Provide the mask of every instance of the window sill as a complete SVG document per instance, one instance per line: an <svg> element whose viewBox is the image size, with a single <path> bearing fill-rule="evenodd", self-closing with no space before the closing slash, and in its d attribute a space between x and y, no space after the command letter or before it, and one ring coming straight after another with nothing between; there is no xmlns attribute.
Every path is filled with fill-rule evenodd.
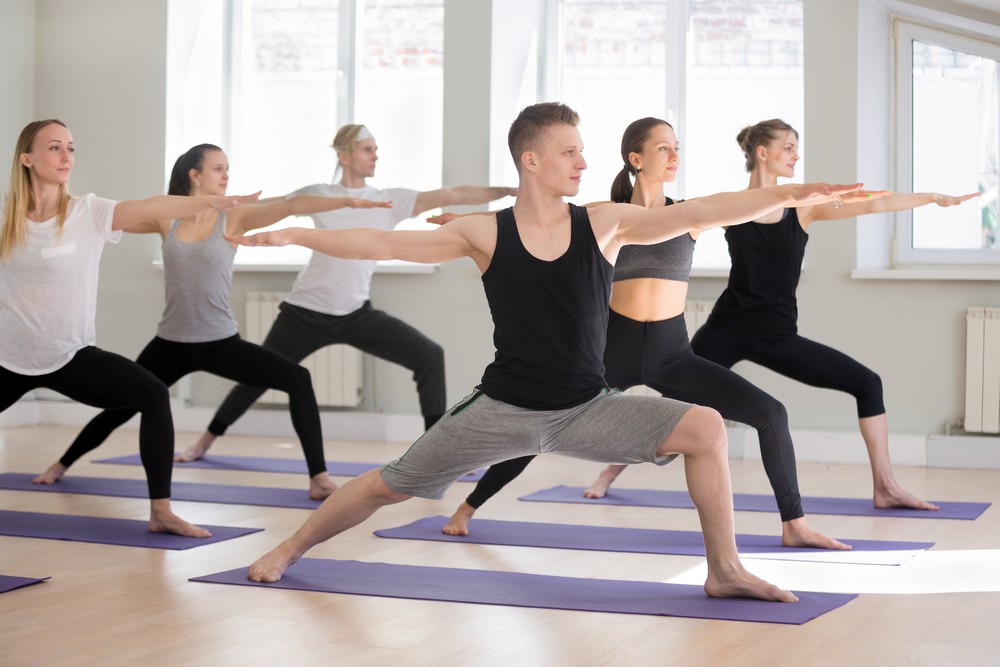
<svg viewBox="0 0 1000 667"><path fill-rule="evenodd" d="M963 268L959 267L944 268L930 267L913 267L909 268L878 268L852 269L851 278L858 280L896 280L919 281L1000 281L1000 268L972 267Z"/></svg>
<svg viewBox="0 0 1000 667"><path fill-rule="evenodd" d="M387 260L377 262L375 273L380 274L430 274L436 272L441 264L425 264L409 262L398 260ZM297 273L304 268L304 264L296 263L282 264L278 263L258 264L243 263L234 265L234 272L241 273ZM163 267L162 260L153 260L153 267L162 271Z"/></svg>
<svg viewBox="0 0 1000 667"><path fill-rule="evenodd" d="M717 278L728 279L730 271L730 268L692 268L690 275L693 278Z"/></svg>

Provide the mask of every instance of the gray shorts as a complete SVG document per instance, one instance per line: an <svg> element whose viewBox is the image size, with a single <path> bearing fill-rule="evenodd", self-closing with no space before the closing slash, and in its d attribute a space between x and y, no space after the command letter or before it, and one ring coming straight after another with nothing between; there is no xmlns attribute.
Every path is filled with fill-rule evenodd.
<svg viewBox="0 0 1000 667"><path fill-rule="evenodd" d="M465 398L450 410L399 458L382 467L381 476L384 483L394 491L424 498L439 499L453 482L476 469L510 459L549 452L602 463L631 464L649 462L664 465L675 458L677 454L659 457L655 453L692 404L661 397L624 395L617 390L604 390L598 396L579 406L560 410L535 410L518 407L492 399L478 391Z"/></svg>

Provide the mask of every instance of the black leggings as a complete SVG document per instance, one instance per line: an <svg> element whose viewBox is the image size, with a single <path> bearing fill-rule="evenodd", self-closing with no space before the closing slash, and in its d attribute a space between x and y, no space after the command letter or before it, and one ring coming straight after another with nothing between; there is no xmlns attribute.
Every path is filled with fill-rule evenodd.
<svg viewBox="0 0 1000 667"><path fill-rule="evenodd" d="M730 369L738 361L750 361L790 378L811 386L837 390L851 394L856 400L859 419L885 414L882 383L879 375L843 353L824 345L797 335L792 335L780 338L761 338L730 333L708 323L697 331L692 341L692 348L697 355Z"/></svg>
<svg viewBox="0 0 1000 667"><path fill-rule="evenodd" d="M29 391L42 387L54 390L76 401L99 408L128 411L130 416L138 411L142 414L139 436L139 447L142 463L146 474L150 500L170 498L174 436L167 386L146 369L125 357L93 347L85 347L77 352L71 361L58 370L48 374L33 376L17 374L0 367L0 413Z"/></svg>
<svg viewBox="0 0 1000 667"><path fill-rule="evenodd" d="M435 422L445 410L445 373L443 348L413 327L400 320L372 307L369 301L354 312L341 316L328 315L282 302L278 314L262 346L298 363L315 351L332 344L347 344L364 352L412 370L426 427ZM262 385L244 380L229 392L207 428L213 435L222 435L265 392Z"/></svg>
<svg viewBox="0 0 1000 667"><path fill-rule="evenodd" d="M608 336L604 359L606 380L610 386L625 390L637 385L649 386L669 398L711 407L719 411L724 418L753 426L758 432L763 464L776 498L783 522L803 516L797 480L795 458L785 410L781 403L734 372L694 355L690 347L683 315L656 322L638 322L611 311L609 317ZM491 466L466 502L477 508L524 469L532 457L523 457Z"/></svg>
<svg viewBox="0 0 1000 667"><path fill-rule="evenodd" d="M183 343L168 341L156 336L145 348L136 360L137 364L147 369L167 386L171 386L181 378L194 371L205 371L234 381L278 389L289 394L289 407L293 424L304 452L310 477L326 471L319 412L308 370L271 351L241 339L238 334L222 340L200 343ZM83 455L99 446L117 428L129 420L137 411L133 408L104 410L88 423L60 459L63 465L70 466ZM170 450L172 455L173 441L171 436Z"/></svg>

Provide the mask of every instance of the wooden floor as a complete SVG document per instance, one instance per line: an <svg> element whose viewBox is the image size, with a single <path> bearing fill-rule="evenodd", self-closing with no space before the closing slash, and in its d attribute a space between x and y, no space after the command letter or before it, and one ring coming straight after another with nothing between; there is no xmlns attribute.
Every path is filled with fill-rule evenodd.
<svg viewBox="0 0 1000 667"><path fill-rule="evenodd" d="M188 578L247 565L298 526L309 514L303 510L174 502L175 512L196 523L266 528L265 532L186 551L168 551L0 536L0 575L51 577L50 581L0 595L0 665L136 665L287 666L332 665L795 665L1000 665L1000 591L918 594L864 594L840 609L800 626L545 610L272 590L188 582ZM413 500L381 511L368 522L309 552L314 557L517 571L555 575L661 581L700 565L700 558L431 543L376 538L371 530L399 525L424 516L451 513L473 486L458 482L442 501ZM935 550L1000 550L1000 473L906 468L896 471L904 485L924 497L956 501L991 501L995 505L976 521L960 521L811 516L813 527L840 538L935 541ZM479 513L484 518L697 530L695 511L518 502L517 495L557 484L586 485L599 469L592 463L544 456ZM147 519L147 501L105 497L0 491L1 509ZM74 428L36 427L0 430L0 472L39 472L55 459L76 432ZM800 464L800 485L807 495L865 496L871 487L868 468L861 466ZM193 470L176 470L174 480L305 488L306 476ZM404 444L326 442L328 459L381 463L404 451ZM682 465L665 468L638 466L621 476L620 487L683 489ZM286 457L299 456L298 449L272 439L231 437L218 441L216 453ZM733 463L735 491L766 494L769 490L759 461ZM774 534L780 525L774 514L737 513L737 532ZM141 478L141 468L89 464L89 456L69 474L129 478ZM98 453L102 456L135 453L135 431L117 432ZM178 433L179 447L195 436Z"/></svg>

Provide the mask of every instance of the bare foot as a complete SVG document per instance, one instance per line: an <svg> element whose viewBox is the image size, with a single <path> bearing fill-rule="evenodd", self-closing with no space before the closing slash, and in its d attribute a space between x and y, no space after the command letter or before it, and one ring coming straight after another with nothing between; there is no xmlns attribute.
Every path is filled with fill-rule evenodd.
<svg viewBox="0 0 1000 667"><path fill-rule="evenodd" d="M204 457L206 453L216 438L217 437L208 431L200 436L198 440L194 443L183 453L174 457L174 462L191 462L196 461Z"/></svg>
<svg viewBox="0 0 1000 667"><path fill-rule="evenodd" d="M169 507L169 498L152 501L153 505L149 522L149 531L156 533L168 533L191 537L210 537L211 533L207 530L183 520L172 512ZM164 507L164 499L166 504Z"/></svg>
<svg viewBox="0 0 1000 667"><path fill-rule="evenodd" d="M608 466L602 471L598 477L583 493L583 497L587 498L596 499L603 498L606 494L611 485L626 467L625 465L612 464Z"/></svg>
<svg viewBox="0 0 1000 667"><path fill-rule="evenodd" d="M442 529L442 533L457 536L465 536L469 535L468 524L474 514L476 509L467 503L463 502L455 512L447 524Z"/></svg>
<svg viewBox="0 0 1000 667"><path fill-rule="evenodd" d="M843 550L850 550L851 546L843 543L812 530L807 524L804 517L782 522L782 545L788 547L809 547L822 549Z"/></svg>
<svg viewBox="0 0 1000 667"><path fill-rule="evenodd" d="M284 542L279 547L267 553L252 564L248 570L248 579L257 582L273 583L279 581L288 567L298 560L298 557L286 552Z"/></svg>
<svg viewBox="0 0 1000 667"><path fill-rule="evenodd" d="M711 597L730 598L751 598L769 601L784 602L795 602L799 600L792 592L784 590L757 577L740 567L738 571L732 572L728 577L710 571L704 587L706 594Z"/></svg>
<svg viewBox="0 0 1000 667"><path fill-rule="evenodd" d="M338 488L336 483L332 480L328 473L324 471L310 478L309 491L309 498L316 500L323 500L332 494Z"/></svg>
<svg viewBox="0 0 1000 667"><path fill-rule="evenodd" d="M52 464L47 470L33 479L31 483L38 484L52 484L58 482L63 476L68 469L68 467L58 462Z"/></svg>
<svg viewBox="0 0 1000 667"><path fill-rule="evenodd" d="M874 506L879 509L902 508L907 508L925 510L939 510L939 506L922 500L918 498L913 494L903 489L896 484L892 484L881 488L876 488L874 496Z"/></svg>

